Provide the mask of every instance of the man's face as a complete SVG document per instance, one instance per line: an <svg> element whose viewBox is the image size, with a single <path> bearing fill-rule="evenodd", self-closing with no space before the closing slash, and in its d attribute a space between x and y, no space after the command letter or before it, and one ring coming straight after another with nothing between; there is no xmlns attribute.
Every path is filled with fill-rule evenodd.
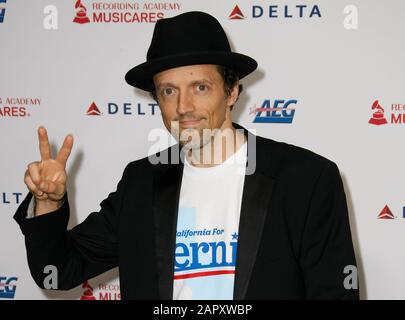
<svg viewBox="0 0 405 320"><path fill-rule="evenodd" d="M238 86L235 86L230 95L225 94L224 82L215 65L192 65L165 70L159 73L154 76L154 82L156 90L156 96L162 113L163 121L167 129L176 137L180 137L184 131L195 129L201 139L199 145L193 147L201 147L206 144L209 140L203 138L202 133L203 129L222 129L230 127L231 123L229 107L236 102L238 92Z"/></svg>

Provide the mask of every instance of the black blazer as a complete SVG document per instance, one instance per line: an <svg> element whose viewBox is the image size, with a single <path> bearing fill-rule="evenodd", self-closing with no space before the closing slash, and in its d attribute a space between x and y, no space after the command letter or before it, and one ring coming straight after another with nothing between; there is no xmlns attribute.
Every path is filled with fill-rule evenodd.
<svg viewBox="0 0 405 320"><path fill-rule="evenodd" d="M344 289L345 267L356 264L352 242L345 195L338 167L331 161L306 149L253 135L244 128L234 123L235 128L243 129L248 139L248 151L255 139L257 152L255 173L245 176L238 239L234 291L234 299L358 299L358 289ZM177 215L183 164L166 164L152 165L147 157L128 164L117 187L101 204L101 210L90 214L84 221L69 231L67 227L69 216L69 207L67 195L63 206L58 211L26 220L28 205L32 195L28 194L19 207L14 217L24 234L30 271L38 286L43 287L45 265L55 265L58 269L58 289L66 290L79 285L86 280L119 265L121 299L172 299ZM158 154L171 156L172 146ZM248 161L252 161L253 152L248 152Z"/></svg>

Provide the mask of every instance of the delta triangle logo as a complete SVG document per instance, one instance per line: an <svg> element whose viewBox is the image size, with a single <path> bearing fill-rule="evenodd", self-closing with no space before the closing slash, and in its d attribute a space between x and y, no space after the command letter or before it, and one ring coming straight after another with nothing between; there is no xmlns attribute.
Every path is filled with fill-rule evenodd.
<svg viewBox="0 0 405 320"><path fill-rule="evenodd" d="M99 115L97 116L101 115L101 112L100 111L94 102L92 102L92 103L88 109L86 113L88 115Z"/></svg>
<svg viewBox="0 0 405 320"><path fill-rule="evenodd" d="M240 9L238 5L235 5L235 6L232 11L230 15L229 14L229 19L234 20L240 20L245 19L245 17Z"/></svg>
<svg viewBox="0 0 405 320"><path fill-rule="evenodd" d="M395 219L395 217L392 213L388 206L386 204L385 206L382 210L378 216L378 219Z"/></svg>

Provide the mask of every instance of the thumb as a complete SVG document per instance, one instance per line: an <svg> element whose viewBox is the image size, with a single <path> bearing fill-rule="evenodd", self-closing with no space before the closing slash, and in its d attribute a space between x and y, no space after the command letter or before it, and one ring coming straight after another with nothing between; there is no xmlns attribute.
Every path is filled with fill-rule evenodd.
<svg viewBox="0 0 405 320"><path fill-rule="evenodd" d="M59 182L47 181L42 181L39 186L39 189L45 193L52 194L60 195L64 194L65 190L65 186L63 184Z"/></svg>

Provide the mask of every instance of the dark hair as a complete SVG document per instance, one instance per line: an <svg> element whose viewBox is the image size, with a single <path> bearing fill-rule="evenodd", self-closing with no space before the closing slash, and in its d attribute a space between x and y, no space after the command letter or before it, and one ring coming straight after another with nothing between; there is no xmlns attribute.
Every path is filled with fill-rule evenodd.
<svg viewBox="0 0 405 320"><path fill-rule="evenodd" d="M225 92L228 97L230 95L232 90L238 81L239 80L239 76L237 72L230 68L218 65L217 64L217 69L224 81ZM243 85L239 83L238 88L238 97L236 101L238 100L240 94L243 90ZM233 104L230 108L231 111L233 108Z"/></svg>
<svg viewBox="0 0 405 320"><path fill-rule="evenodd" d="M217 65L217 70L221 76L224 81L224 89L227 96L229 96L230 95L233 88L239 80L239 76L237 72L230 68L223 66ZM158 102L156 91L155 87L153 87L151 91L151 94L155 101ZM239 84L238 89L238 98L240 94L242 92L243 88L242 84ZM233 104L230 108L232 110L233 108Z"/></svg>

